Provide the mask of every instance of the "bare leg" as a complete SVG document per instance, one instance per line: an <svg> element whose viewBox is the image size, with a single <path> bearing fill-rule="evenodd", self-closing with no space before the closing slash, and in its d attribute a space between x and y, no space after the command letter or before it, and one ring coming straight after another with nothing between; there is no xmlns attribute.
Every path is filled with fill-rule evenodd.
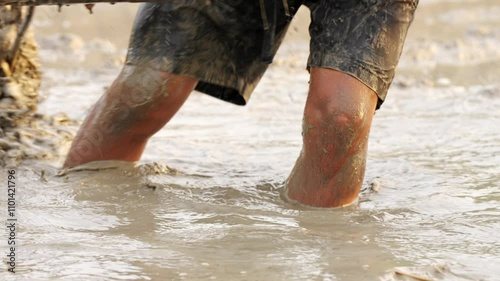
<svg viewBox="0 0 500 281"><path fill-rule="evenodd" d="M148 67L130 66L125 66L117 78L108 90L93 107L80 129L72 144L64 166L71 167L97 160L120 160L133 162L139 160L148 139L165 125L175 114L185 101L198 82L195 78L180 76L165 72L158 71Z"/></svg>
<svg viewBox="0 0 500 281"><path fill-rule="evenodd" d="M312 67L310 88L305 109L303 123L303 147L300 155L287 181L287 191L290 198L303 204L318 207L335 207L349 204L356 200L364 177L369 132L377 101L377 96L373 91L356 79L346 74L331 69Z"/></svg>

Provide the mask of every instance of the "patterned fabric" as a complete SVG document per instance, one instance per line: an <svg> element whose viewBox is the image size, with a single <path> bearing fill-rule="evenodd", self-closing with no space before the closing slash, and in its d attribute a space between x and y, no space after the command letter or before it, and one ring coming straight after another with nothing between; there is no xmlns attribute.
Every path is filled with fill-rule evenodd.
<svg viewBox="0 0 500 281"><path fill-rule="evenodd" d="M355 77L377 93L379 100L377 106L377 110L384 100L395 73L395 69L400 57L407 31L413 19L413 15L419 0L322 0L320 1L309 1L306 5L310 8L312 22L309 29L311 37L308 67L313 66L325 67L335 69L351 75Z"/></svg>
<svg viewBox="0 0 500 281"><path fill-rule="evenodd" d="M262 60L263 44L265 33L261 8L258 0L172 0L163 4L149 3L141 5L133 29L127 60L127 64L149 66L159 70L194 77L200 80L195 90L197 90L238 105L245 105L269 65ZM310 28L311 38L311 51L307 67L316 66L336 69L354 76L376 92L380 98L379 107L385 97L387 90L392 80L409 24L411 23L418 0L322 0L312 1L290 0L286 1L272 0L264 1L278 1L277 6L275 35L272 44L272 56L276 54L288 27L290 18L285 13L289 11L291 18L303 3L310 8L312 20Z"/></svg>

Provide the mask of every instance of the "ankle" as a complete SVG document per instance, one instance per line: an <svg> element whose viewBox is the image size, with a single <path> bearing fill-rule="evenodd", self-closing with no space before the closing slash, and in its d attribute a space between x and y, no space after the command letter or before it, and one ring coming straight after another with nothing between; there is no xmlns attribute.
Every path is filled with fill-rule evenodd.
<svg viewBox="0 0 500 281"><path fill-rule="evenodd" d="M357 181L342 175L342 172L332 175L320 170L309 168L312 166L307 164L307 162L300 158L286 183L286 196L290 199L304 205L315 207L322 207L326 208L339 207L349 205L356 201L361 186L361 182L358 187Z"/></svg>

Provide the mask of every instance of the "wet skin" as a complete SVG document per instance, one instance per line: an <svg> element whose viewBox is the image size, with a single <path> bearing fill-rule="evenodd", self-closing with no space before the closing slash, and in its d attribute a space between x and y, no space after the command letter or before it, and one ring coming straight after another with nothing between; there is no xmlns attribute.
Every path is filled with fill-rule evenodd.
<svg viewBox="0 0 500 281"><path fill-rule="evenodd" d="M74 167L88 162L102 160L120 160L132 162L139 160L149 138L162 128L176 113L196 86L197 80L190 77L183 77L164 72L156 71L146 67L126 66L107 91L91 109L90 113L84 121L72 144L65 162L64 167Z"/></svg>
<svg viewBox="0 0 500 281"><path fill-rule="evenodd" d="M303 148L293 169L286 183L289 198L306 205L318 207L336 207L346 205L356 200L364 177L369 132L376 105L378 98L373 91L356 79L346 74L334 70L322 68L311 68L311 76L309 94L306 102L303 120Z"/></svg>
<svg viewBox="0 0 500 281"><path fill-rule="evenodd" d="M331 69L312 67L310 88L304 112L303 131L303 148L292 172L287 180L288 197L303 204L318 207L335 207L348 204L356 200L364 177L368 136L377 100L376 94L366 86L353 77ZM92 108L74 140L64 166L71 167L98 160L120 160L133 162L139 160L149 138L162 128L178 111L198 82L195 78L175 75L169 73L157 71L147 67L126 66L108 90Z"/></svg>

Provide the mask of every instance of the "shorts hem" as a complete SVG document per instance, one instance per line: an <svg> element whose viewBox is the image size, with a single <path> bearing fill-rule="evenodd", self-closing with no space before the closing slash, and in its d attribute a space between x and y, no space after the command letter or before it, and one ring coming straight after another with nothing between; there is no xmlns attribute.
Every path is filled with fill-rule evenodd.
<svg viewBox="0 0 500 281"><path fill-rule="evenodd" d="M233 77L229 79L214 79L214 77L209 77L208 72L204 72L208 75L204 75L194 72L186 71L181 68L177 68L172 64L168 67L159 67L153 64L151 67L158 71L167 72L175 75L186 76L199 80L194 90L239 106L245 106L248 102L249 98L255 87L242 82L236 82L241 79ZM134 63L133 60L127 60L126 65L136 66L140 64Z"/></svg>
<svg viewBox="0 0 500 281"><path fill-rule="evenodd" d="M336 55L324 55L320 57L315 57L314 61L309 61L306 69L310 72L310 67L319 67L331 69L347 74L361 82L375 93L378 98L376 109L379 109L385 100L389 87L392 81L392 76L389 83L378 75L363 67L359 60L353 57L348 57L343 59ZM342 65L333 62L344 61L349 63Z"/></svg>

